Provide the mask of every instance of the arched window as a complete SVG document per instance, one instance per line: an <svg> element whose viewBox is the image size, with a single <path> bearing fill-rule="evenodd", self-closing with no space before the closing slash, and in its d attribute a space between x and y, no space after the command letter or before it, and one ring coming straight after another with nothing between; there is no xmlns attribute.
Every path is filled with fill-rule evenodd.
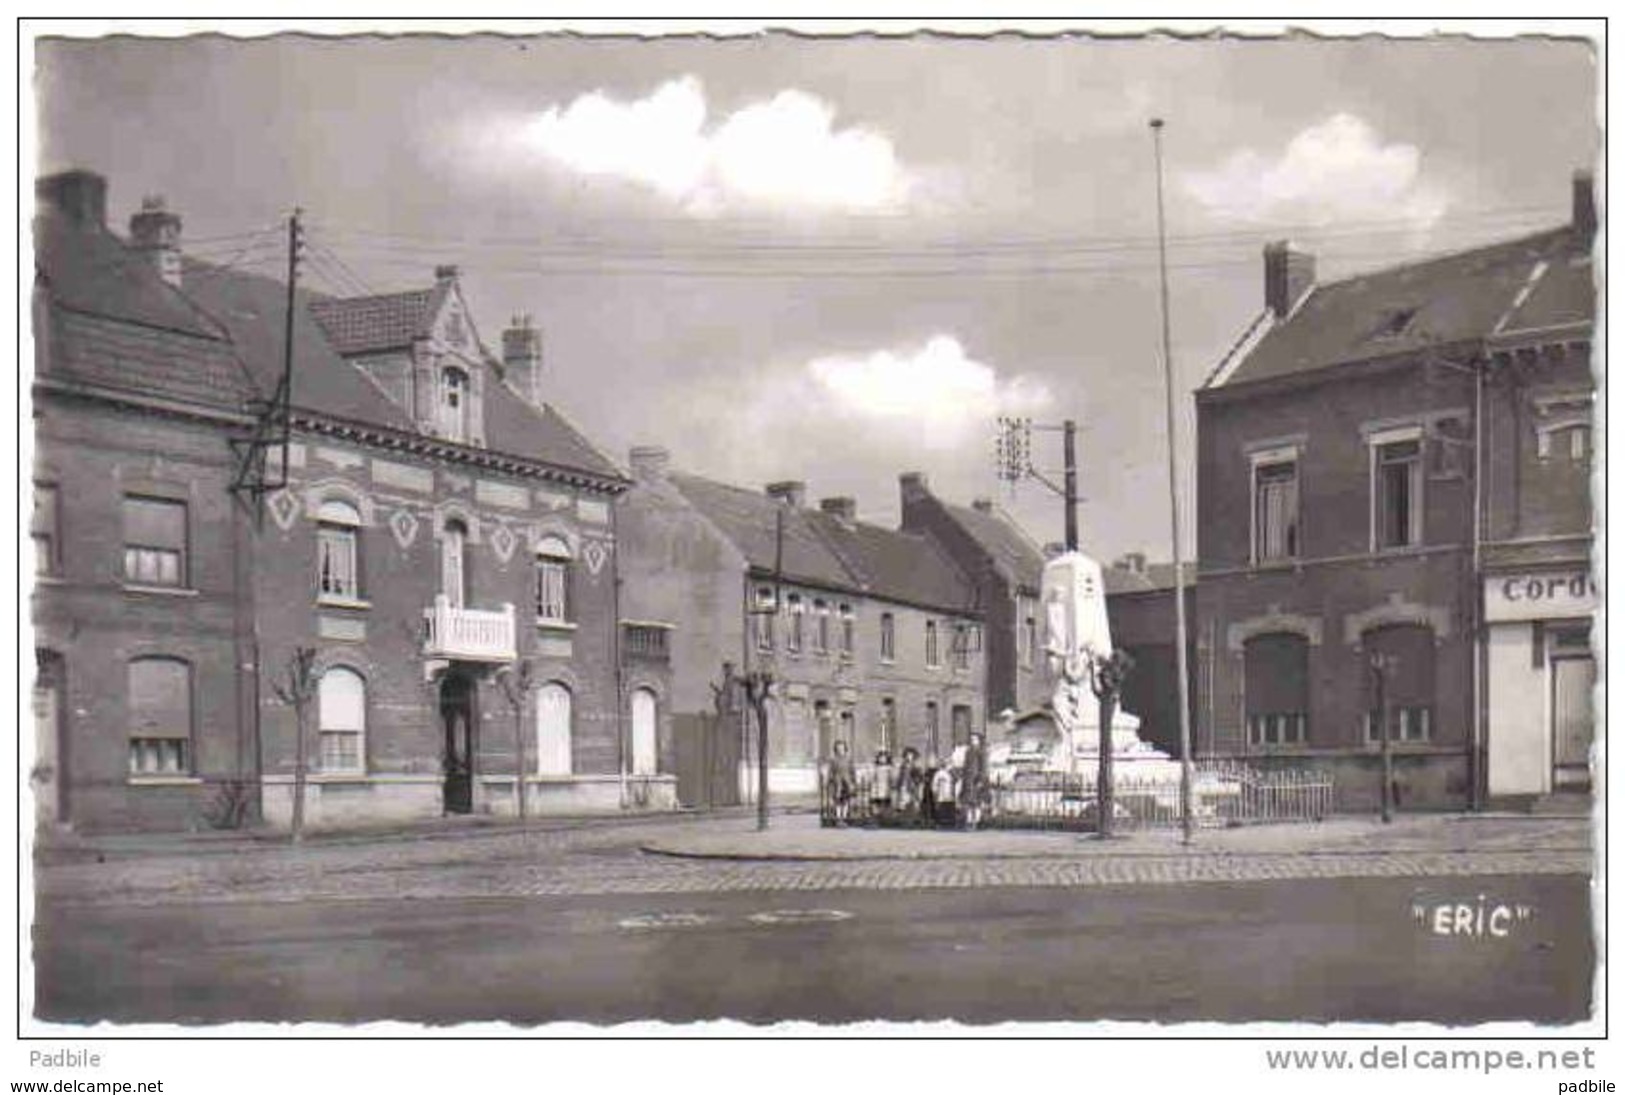
<svg viewBox="0 0 1625 1095"><path fill-rule="evenodd" d="M571 774L573 770L573 698L568 688L557 682L548 682L537 691L537 762L539 774L558 776Z"/></svg>
<svg viewBox="0 0 1625 1095"><path fill-rule="evenodd" d="M885 661L895 661L895 625L894 616L890 613L883 613L880 618L880 660Z"/></svg>
<svg viewBox="0 0 1625 1095"><path fill-rule="evenodd" d="M470 396L470 384L468 374L460 368L452 366L442 369L440 380L440 426L442 435L451 440L462 442L468 439L468 403Z"/></svg>
<svg viewBox="0 0 1625 1095"><path fill-rule="evenodd" d="M1246 720L1250 745L1261 746L1306 743L1309 706L1308 641L1303 636L1289 633L1271 633L1253 637L1246 642L1244 650L1244 681Z"/></svg>
<svg viewBox="0 0 1625 1095"><path fill-rule="evenodd" d="M362 773L365 769L366 688L364 680L356 671L343 667L333 667L324 672L319 685L319 765L321 771L331 773Z"/></svg>
<svg viewBox="0 0 1625 1095"><path fill-rule="evenodd" d="M925 656L926 666L934 668L941 665L939 644L938 625L935 620L926 620L925 625Z"/></svg>
<svg viewBox="0 0 1625 1095"><path fill-rule="evenodd" d="M827 654L829 650L829 611L827 603L821 599L814 601L813 607L815 619L814 624L814 651L819 654Z"/></svg>
<svg viewBox="0 0 1625 1095"><path fill-rule="evenodd" d="M1381 667L1383 687L1380 706L1387 708L1390 741L1428 741L1432 736L1434 685L1434 649L1433 632L1429 627L1417 624L1397 624L1378 627L1362 634L1361 646L1368 659L1365 677L1365 731L1368 742L1381 741L1381 729L1376 667L1371 660L1374 655Z"/></svg>
<svg viewBox="0 0 1625 1095"><path fill-rule="evenodd" d="M447 521L443 529L441 539L442 591L453 608L461 608L465 606L468 583L466 557L467 527L461 520L454 518Z"/></svg>
<svg viewBox="0 0 1625 1095"><path fill-rule="evenodd" d="M319 599L355 600L360 598L359 540L360 514L354 506L339 500L324 501L318 511L316 588Z"/></svg>
<svg viewBox="0 0 1625 1095"><path fill-rule="evenodd" d="M570 577L571 557L568 545L560 537L548 536L538 544L536 556L537 592L536 611L538 620L563 622L570 619Z"/></svg>
<svg viewBox="0 0 1625 1095"><path fill-rule="evenodd" d="M658 703L654 692L650 689L641 687L634 690L631 697L631 713L632 735L631 747L632 771L633 775L652 775L658 773Z"/></svg>
<svg viewBox="0 0 1625 1095"><path fill-rule="evenodd" d="M191 769L192 702L190 666L185 661L164 657L146 657L129 661L127 669L129 772L135 776L174 776L190 774Z"/></svg>

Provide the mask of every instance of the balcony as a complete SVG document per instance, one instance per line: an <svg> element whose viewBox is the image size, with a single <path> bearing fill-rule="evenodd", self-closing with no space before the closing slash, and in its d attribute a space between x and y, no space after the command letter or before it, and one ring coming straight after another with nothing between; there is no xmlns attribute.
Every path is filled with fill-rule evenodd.
<svg viewBox="0 0 1625 1095"><path fill-rule="evenodd" d="M513 661L516 657L515 611L512 604L504 604L498 612L453 607L445 594L435 596L433 607L424 611L425 626L424 655L429 658L496 663Z"/></svg>

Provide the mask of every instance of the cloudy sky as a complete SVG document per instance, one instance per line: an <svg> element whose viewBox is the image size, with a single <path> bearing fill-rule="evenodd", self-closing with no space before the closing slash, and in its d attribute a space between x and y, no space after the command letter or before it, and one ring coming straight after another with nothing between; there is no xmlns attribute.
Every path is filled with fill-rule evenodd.
<svg viewBox="0 0 1625 1095"><path fill-rule="evenodd" d="M1034 482L1009 492L994 479L994 417L1080 422L1085 548L1105 558L1132 550L1169 557L1151 116L1164 117L1173 339L1187 457L1194 423L1188 395L1261 309L1261 245L1288 236L1316 254L1323 278L1536 229L1566 220L1570 174L1597 156L1596 75L1589 45L1563 40L1202 40L998 37L814 38L766 34L737 39L532 37L42 41L36 54L41 169L86 166L109 176L111 217L121 229L144 195L166 195L195 253L272 273L281 266L277 221L301 205L312 236L311 282L336 292L425 285L437 263L458 262L485 341L495 349L509 316L528 311L544 330L553 399L614 455L644 443L667 445L680 467L745 484L804 478L813 497L852 494L868 519L895 521L898 472L925 470L939 493L960 500L995 494L1042 539L1059 538L1060 504ZM1036 464L1059 466L1059 438L1038 433Z"/></svg>

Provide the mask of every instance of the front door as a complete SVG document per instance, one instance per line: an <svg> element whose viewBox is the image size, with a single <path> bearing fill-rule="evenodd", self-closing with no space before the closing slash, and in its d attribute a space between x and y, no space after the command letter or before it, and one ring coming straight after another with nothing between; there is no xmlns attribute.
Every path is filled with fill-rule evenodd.
<svg viewBox="0 0 1625 1095"><path fill-rule="evenodd" d="M1551 662L1552 687L1553 779L1554 789L1590 787L1589 759L1594 733L1592 693L1596 677L1595 661L1590 657L1554 657Z"/></svg>
<svg viewBox="0 0 1625 1095"><path fill-rule="evenodd" d="M444 733L443 772L444 776L444 809L447 814L466 814L472 812L477 744L473 681L454 670L443 678L440 691L440 710Z"/></svg>

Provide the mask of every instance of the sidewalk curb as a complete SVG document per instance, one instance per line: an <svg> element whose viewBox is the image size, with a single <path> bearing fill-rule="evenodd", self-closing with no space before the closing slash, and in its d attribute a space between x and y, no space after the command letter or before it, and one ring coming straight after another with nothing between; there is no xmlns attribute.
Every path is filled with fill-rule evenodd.
<svg viewBox="0 0 1625 1095"><path fill-rule="evenodd" d="M1039 861L1070 862L1106 859L1122 861L1309 859L1372 859L1420 855L1506 854L1519 855L1590 853L1591 849L1584 846L1548 846L1502 849L1458 847L1360 850L1356 849L1305 849L1297 850L1128 852L1107 850L1068 852L968 852L964 853L924 852L849 853L793 852L774 853L719 850L709 851L640 844L639 852L676 859L707 861L767 863L898 862L939 861Z"/></svg>

